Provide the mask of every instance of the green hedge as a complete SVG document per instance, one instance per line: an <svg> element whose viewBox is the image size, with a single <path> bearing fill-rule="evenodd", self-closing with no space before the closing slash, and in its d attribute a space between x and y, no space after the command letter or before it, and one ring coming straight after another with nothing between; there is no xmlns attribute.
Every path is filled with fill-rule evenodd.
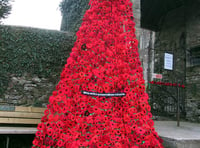
<svg viewBox="0 0 200 148"><path fill-rule="evenodd" d="M24 72L37 75L40 77L57 78L60 73L62 69L70 52L74 42L73 34L65 32L63 32L48 30L21 27L7 26L2 25L0 28L0 97L7 87L11 75L21 76Z"/></svg>
<svg viewBox="0 0 200 148"><path fill-rule="evenodd" d="M82 21L82 19L87 9L89 9L89 0L62 0L62 2L60 4L60 9L63 17L61 26L61 30L66 31L68 31L76 33L81 25Z"/></svg>

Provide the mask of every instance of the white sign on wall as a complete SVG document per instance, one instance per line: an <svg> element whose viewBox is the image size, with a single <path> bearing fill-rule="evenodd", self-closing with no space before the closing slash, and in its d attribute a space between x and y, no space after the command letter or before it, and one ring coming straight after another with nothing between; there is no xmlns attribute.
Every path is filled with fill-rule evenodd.
<svg viewBox="0 0 200 148"><path fill-rule="evenodd" d="M173 54L165 53L164 58L164 69L171 70L173 70Z"/></svg>

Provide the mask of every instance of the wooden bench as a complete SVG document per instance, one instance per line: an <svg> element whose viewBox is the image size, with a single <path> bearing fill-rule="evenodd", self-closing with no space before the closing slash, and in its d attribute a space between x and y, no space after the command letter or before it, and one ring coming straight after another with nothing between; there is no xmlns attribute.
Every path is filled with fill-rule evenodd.
<svg viewBox="0 0 200 148"><path fill-rule="evenodd" d="M33 107L12 106L6 106L0 105L0 134L3 135L1 134L7 135L6 142L6 148L9 148L10 135L13 134L35 134L37 130L36 128L38 123L42 122L41 121L42 116L43 118L45 108ZM27 127L27 125L31 125L31 127ZM26 127L24 126L25 124L26 126ZM34 127L32 126L33 124L34 126Z"/></svg>
<svg viewBox="0 0 200 148"><path fill-rule="evenodd" d="M42 117L44 113L45 108L31 107L12 106L10 106L0 106L0 125L1 123L4 124L36 124L40 123Z"/></svg>

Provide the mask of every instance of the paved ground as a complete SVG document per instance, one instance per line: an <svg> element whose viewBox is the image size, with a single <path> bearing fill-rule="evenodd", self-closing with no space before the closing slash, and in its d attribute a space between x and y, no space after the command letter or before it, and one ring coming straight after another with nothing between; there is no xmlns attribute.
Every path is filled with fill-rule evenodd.
<svg viewBox="0 0 200 148"><path fill-rule="evenodd" d="M159 136L163 137L170 138L177 140L200 140L200 124L196 123L184 122L180 122L180 127L177 127L177 125L176 121L155 121L155 128L159 135Z"/></svg>
<svg viewBox="0 0 200 148"><path fill-rule="evenodd" d="M163 146L166 148L200 148L200 124L187 122L182 122L180 123L180 127L177 127L177 125L176 121L155 121L155 128L159 135L164 141Z"/></svg>
<svg viewBox="0 0 200 148"><path fill-rule="evenodd" d="M200 148L200 124L187 122L180 122L180 127L177 127L177 125L176 121L154 121L155 125L155 128L158 133L158 134L164 141L164 143L163 144L165 148ZM3 134L33 134L36 132L36 128L24 127L0 127L0 135Z"/></svg>

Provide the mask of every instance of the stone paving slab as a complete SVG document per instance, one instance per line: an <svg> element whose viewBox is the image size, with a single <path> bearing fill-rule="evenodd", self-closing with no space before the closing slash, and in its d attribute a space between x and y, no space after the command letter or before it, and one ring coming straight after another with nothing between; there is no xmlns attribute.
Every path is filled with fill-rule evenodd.
<svg viewBox="0 0 200 148"><path fill-rule="evenodd" d="M200 124L196 123L184 122L180 122L180 127L177 127L177 125L176 121L155 121L155 128L158 133L161 137L171 138L177 140L200 140Z"/></svg>
<svg viewBox="0 0 200 148"><path fill-rule="evenodd" d="M165 148L200 148L200 124L196 123L184 122L180 122L180 127L177 127L177 125L176 121L154 121L155 125L155 128L158 133L158 134L164 141L163 145L164 145Z"/></svg>

